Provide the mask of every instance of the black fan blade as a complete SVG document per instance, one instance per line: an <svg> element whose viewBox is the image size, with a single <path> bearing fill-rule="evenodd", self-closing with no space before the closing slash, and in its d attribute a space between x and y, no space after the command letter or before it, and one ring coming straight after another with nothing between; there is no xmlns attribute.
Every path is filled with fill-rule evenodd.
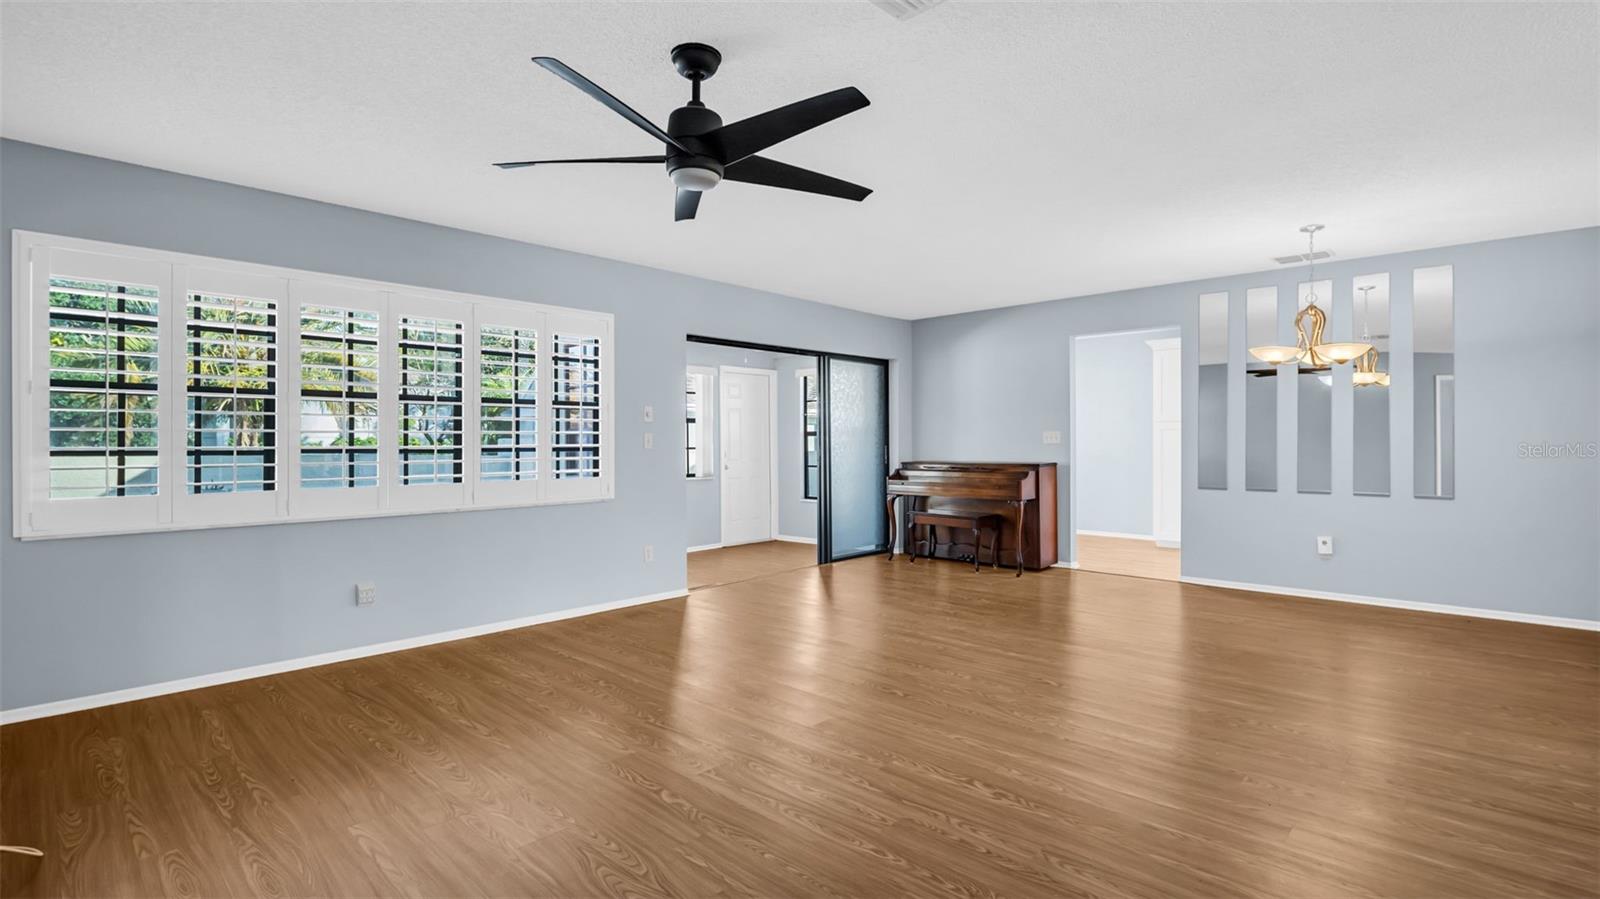
<svg viewBox="0 0 1600 899"><path fill-rule="evenodd" d="M663 130L636 111L570 67L556 59L548 57L533 57L534 62L576 87L664 143L684 151L690 151Z"/></svg>
<svg viewBox="0 0 1600 899"><path fill-rule="evenodd" d="M676 193L675 208L675 221L691 220L695 218L702 192L679 188Z"/></svg>
<svg viewBox="0 0 1600 899"><path fill-rule="evenodd" d="M749 183L818 194L850 200L861 201L871 194L873 190L843 180L759 156L750 156L725 168L722 180Z"/></svg>
<svg viewBox="0 0 1600 899"><path fill-rule="evenodd" d="M855 87L846 87L785 106L721 127L698 137L724 165L731 164L787 139L869 105L870 101Z"/></svg>
<svg viewBox="0 0 1600 899"><path fill-rule="evenodd" d="M665 156L635 156L631 157L616 157L544 160L509 162L494 163L495 166L504 169L512 169L539 165L589 163L655 163L660 164L665 162Z"/></svg>

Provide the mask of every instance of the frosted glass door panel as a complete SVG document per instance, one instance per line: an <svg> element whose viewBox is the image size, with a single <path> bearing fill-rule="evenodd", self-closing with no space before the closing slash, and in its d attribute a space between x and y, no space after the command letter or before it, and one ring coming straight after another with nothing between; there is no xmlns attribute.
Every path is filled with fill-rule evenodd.
<svg viewBox="0 0 1600 899"><path fill-rule="evenodd" d="M827 381L828 477L831 491L830 530L833 560L887 549L887 527L884 506L888 453L887 410L887 369L883 365L835 358L829 360Z"/></svg>

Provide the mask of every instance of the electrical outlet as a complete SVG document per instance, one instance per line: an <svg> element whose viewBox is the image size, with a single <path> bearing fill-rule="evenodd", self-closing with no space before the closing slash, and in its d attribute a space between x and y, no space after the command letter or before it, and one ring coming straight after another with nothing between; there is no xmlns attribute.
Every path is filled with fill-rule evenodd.
<svg viewBox="0 0 1600 899"><path fill-rule="evenodd" d="M1046 445L1056 445L1061 444L1062 440L1061 432L1056 430L1048 430L1043 432L1043 443Z"/></svg>
<svg viewBox="0 0 1600 899"><path fill-rule="evenodd" d="M653 545L646 544L643 549L644 562L653 562L654 556Z"/></svg>
<svg viewBox="0 0 1600 899"><path fill-rule="evenodd" d="M373 583L358 583L356 586L356 603L363 606L376 604L376 585Z"/></svg>
<svg viewBox="0 0 1600 899"><path fill-rule="evenodd" d="M645 449L653 449L653 432L645 432L643 436L643 445Z"/></svg>
<svg viewBox="0 0 1600 899"><path fill-rule="evenodd" d="M643 420L648 423L655 421L653 406L649 405L644 406Z"/></svg>
<svg viewBox="0 0 1600 899"><path fill-rule="evenodd" d="M1333 538L1330 536L1317 536L1317 550L1318 554L1324 557L1331 557L1333 554Z"/></svg>

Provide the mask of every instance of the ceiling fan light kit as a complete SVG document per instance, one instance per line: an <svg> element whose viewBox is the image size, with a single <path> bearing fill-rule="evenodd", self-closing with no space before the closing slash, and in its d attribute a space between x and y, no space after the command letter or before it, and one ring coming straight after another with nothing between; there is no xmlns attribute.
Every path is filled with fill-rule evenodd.
<svg viewBox="0 0 1600 899"><path fill-rule="evenodd" d="M671 59L678 73L691 82L691 100L671 113L665 130L562 62L550 57L534 57L532 61L581 90L662 143L665 153L656 156L600 157L495 163L504 170L554 164L609 163L662 163L676 188L675 221L695 219L701 195L725 181L736 181L860 201L872 190L832 177L755 155L768 147L869 105L867 98L854 87L841 88L727 125L701 101L701 84L715 74L722 60L720 52L705 43L685 43L672 48Z"/></svg>

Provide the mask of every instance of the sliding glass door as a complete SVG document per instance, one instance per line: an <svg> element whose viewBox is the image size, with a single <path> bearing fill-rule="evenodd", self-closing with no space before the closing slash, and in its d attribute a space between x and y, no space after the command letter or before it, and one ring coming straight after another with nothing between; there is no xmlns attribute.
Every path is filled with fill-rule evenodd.
<svg viewBox="0 0 1600 899"><path fill-rule="evenodd" d="M829 489L824 491L822 542L819 554L823 561L835 561L888 550L888 536L884 502L889 456L888 367L884 361L825 355L821 359L824 411L824 477Z"/></svg>

